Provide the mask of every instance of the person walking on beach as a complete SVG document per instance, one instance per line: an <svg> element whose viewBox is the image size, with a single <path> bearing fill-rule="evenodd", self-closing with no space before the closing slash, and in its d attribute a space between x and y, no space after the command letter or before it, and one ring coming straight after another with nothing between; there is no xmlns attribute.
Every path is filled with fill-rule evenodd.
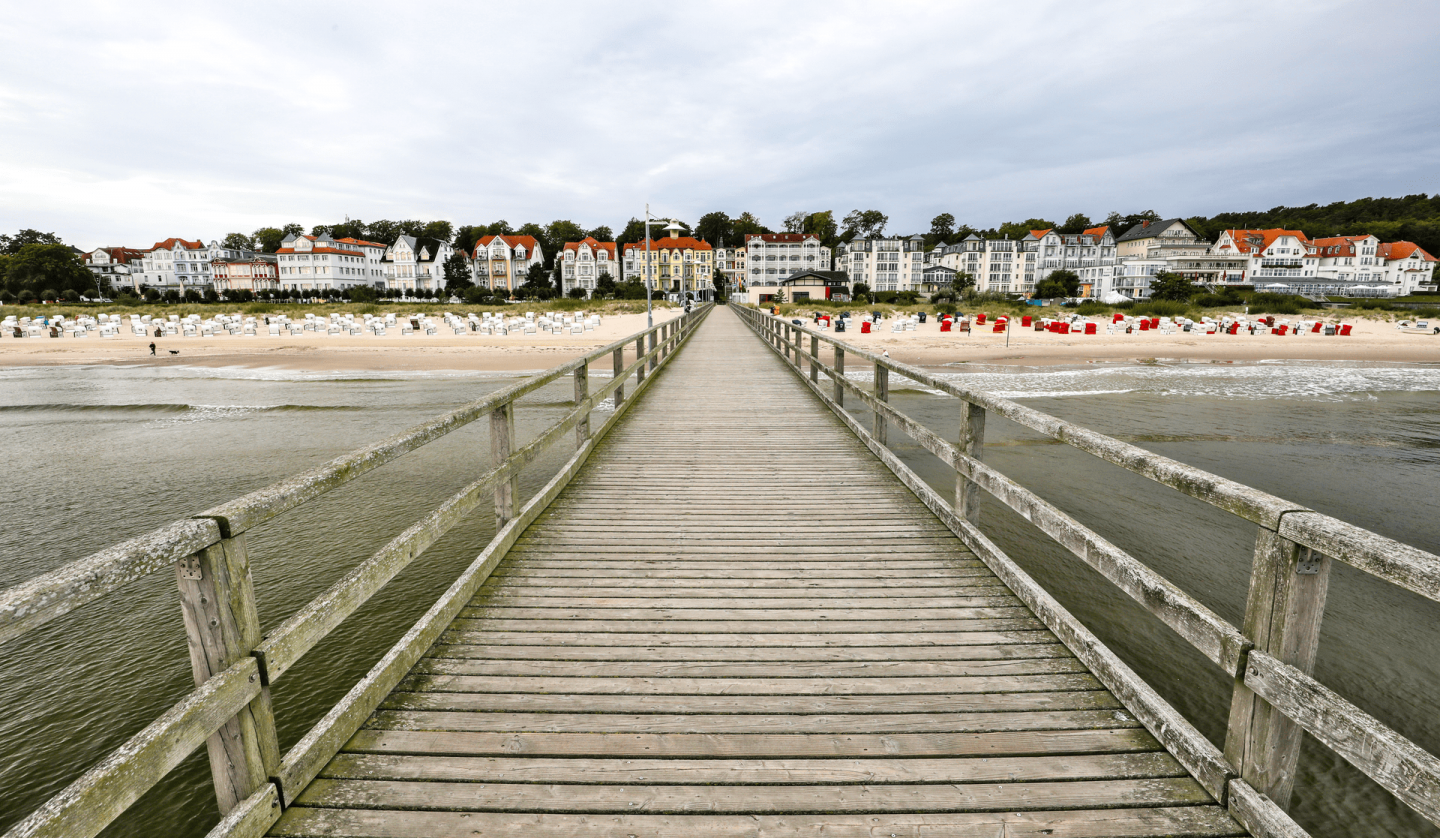
<svg viewBox="0 0 1440 838"><path fill-rule="evenodd" d="M156 345L153 341L149 345L150 353L151 357L156 355Z"/></svg>

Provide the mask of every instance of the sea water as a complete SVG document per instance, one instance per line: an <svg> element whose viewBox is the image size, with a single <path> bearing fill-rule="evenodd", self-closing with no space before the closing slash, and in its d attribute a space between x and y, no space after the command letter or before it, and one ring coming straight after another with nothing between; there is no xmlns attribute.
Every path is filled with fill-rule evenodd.
<svg viewBox="0 0 1440 838"><path fill-rule="evenodd" d="M271 370L128 367L48 367L0 371L0 588L376 441L511 382L522 374L448 373L321 374ZM1036 368L957 366L931 370L966 386L981 388L1434 552L1440 552L1440 523L1433 511L1440 482L1440 366L1386 364L1159 364ZM173 574L161 572L0 649L0 830L6 829L182 697L192 684ZM1238 626L1242 618L1256 527L996 417L987 426L986 460L1140 559ZM272 628L488 466L487 422L476 422L255 530L249 544L262 625ZM1339 564L1333 569L1316 677L1432 752L1440 752L1440 607ZM987 498L981 513L985 531L1218 745L1223 739L1231 687L1212 665L1137 605L1018 517ZM484 508L429 551L273 687L282 748L289 746L344 694L435 599L494 533ZM1306 741L1292 811L1315 836L1440 834L1322 747ZM202 836L217 817L203 747L106 834ZM949 438L957 432L956 401L892 376L892 403ZM528 397L517 414L521 442L563 414L571 385L564 379ZM891 444L922 477L948 496L954 474L894 431ZM525 473L522 493L532 494L571 451L563 444ZM706 430L742 435L744 427Z"/></svg>

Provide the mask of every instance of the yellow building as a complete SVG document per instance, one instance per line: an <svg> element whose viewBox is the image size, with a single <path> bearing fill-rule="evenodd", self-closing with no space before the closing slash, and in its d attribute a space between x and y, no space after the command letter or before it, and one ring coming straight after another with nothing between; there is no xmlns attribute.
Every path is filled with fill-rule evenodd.
<svg viewBox="0 0 1440 838"><path fill-rule="evenodd" d="M666 228L669 236L650 241L649 259L650 269L648 275L657 282L654 287L657 292L668 294L693 294L696 300L707 301L713 299L714 252L710 243L680 234L681 227L672 224ZM624 245L623 260L624 279L644 282L646 277L646 245L644 241Z"/></svg>

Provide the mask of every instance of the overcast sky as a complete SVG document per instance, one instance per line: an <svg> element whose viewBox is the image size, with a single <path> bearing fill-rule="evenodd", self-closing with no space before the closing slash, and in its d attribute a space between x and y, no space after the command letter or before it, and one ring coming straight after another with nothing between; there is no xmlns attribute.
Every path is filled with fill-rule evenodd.
<svg viewBox="0 0 1440 838"><path fill-rule="evenodd" d="M752 211L773 228L793 211L881 209L896 233L920 232L941 211L982 228L1009 220L1145 210L1180 216L1440 190L1440 39L1433 2L907 3L472 3L71 3L10 3L0 30L0 231L35 226L80 246L145 245L169 236L211 237L294 221L308 226L350 218L446 218L458 224L566 220L618 228L644 209L692 221L710 210Z"/></svg>

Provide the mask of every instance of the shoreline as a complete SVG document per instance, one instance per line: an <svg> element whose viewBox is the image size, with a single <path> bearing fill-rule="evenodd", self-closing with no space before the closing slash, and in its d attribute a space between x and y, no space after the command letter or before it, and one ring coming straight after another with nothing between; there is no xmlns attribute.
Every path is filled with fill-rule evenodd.
<svg viewBox="0 0 1440 838"><path fill-rule="evenodd" d="M599 329L579 335L523 335L347 336L151 338L129 335L101 338L95 333L82 338L0 338L0 368L47 366L191 367L261 369L314 372L463 371L515 372L547 369L643 330L643 313L606 316ZM1336 362L1440 364L1440 335L1401 333L1390 323L1360 320L1349 337L1307 334L1283 336L1145 332L1127 335L1064 335L1015 329L1008 335L994 332L940 333L936 323L923 324L915 332L892 333L886 321L876 333L847 332L837 337L868 352L888 351L895 361L930 368L953 368L975 365L1052 367L1101 363L1214 362ZM677 310L656 310L656 324L678 315ZM159 355L149 356L148 343L156 342Z"/></svg>

